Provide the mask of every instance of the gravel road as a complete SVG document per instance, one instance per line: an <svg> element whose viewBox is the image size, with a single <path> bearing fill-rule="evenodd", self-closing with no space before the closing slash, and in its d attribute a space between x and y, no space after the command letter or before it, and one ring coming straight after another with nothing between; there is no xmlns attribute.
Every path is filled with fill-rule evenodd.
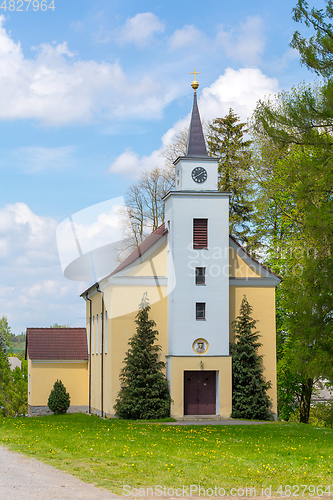
<svg viewBox="0 0 333 500"><path fill-rule="evenodd" d="M0 446L0 496L1 500L107 500L121 498L108 491L83 482L69 474L58 470L37 460L29 458Z"/></svg>

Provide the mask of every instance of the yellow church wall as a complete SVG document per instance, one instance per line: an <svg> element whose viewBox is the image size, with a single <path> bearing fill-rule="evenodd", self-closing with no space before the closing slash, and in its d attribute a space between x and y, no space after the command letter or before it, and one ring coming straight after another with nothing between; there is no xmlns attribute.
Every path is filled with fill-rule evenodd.
<svg viewBox="0 0 333 500"><path fill-rule="evenodd" d="M272 384L272 388L268 392L273 403L272 412L277 413L276 375L276 334L275 311L275 287L250 287L241 286L237 287L231 286L229 291L229 295L230 341L234 341L233 334L232 321L239 315L239 311L244 294L253 309L251 315L253 319L258 321L256 327L262 337L258 340L263 344L259 350L259 354L263 355L264 373L266 380L270 380Z"/></svg>
<svg viewBox="0 0 333 500"><path fill-rule="evenodd" d="M92 330L91 339L92 343L91 348L91 360L90 367L91 371L90 375L91 379L91 408L93 412L96 409L100 409L101 403L101 325L102 303L102 293L96 293L91 299L91 317L92 315L91 326ZM97 328L97 315L98 317L98 331Z"/></svg>
<svg viewBox="0 0 333 500"><path fill-rule="evenodd" d="M105 309L107 312L107 324L105 324L105 342L104 351L103 374L103 412L109 415L111 414L110 409L111 405L110 394L112 394L113 383L112 376L112 364L111 366L112 358L112 320L110 312L111 310L110 303L111 305L111 289L109 286L104 292ZM105 346L107 351L105 354Z"/></svg>
<svg viewBox="0 0 333 500"><path fill-rule="evenodd" d="M150 304L158 302L166 296L167 291L165 286L157 286L155 280L149 277L149 284L141 286L138 285L128 286L119 285L112 288L112 294L109 309L111 318L122 317L126 316L134 311L137 311L143 296L144 292L148 291L148 296Z"/></svg>
<svg viewBox="0 0 333 500"><path fill-rule="evenodd" d="M167 276L167 263L166 246L166 242L160 246L140 264L128 272L126 276Z"/></svg>
<svg viewBox="0 0 333 500"><path fill-rule="evenodd" d="M257 277L261 276L255 271L254 267L252 268L244 262L234 249L231 247L229 247L229 261L230 277L234 277L238 278L242 277L246 278Z"/></svg>
<svg viewBox="0 0 333 500"><path fill-rule="evenodd" d="M138 311L136 310L124 316L112 318L111 323L112 336L111 345L111 362L112 370L111 374L112 388L109 407L105 411L112 415L114 411L113 407L118 393L120 389L120 382L119 378L120 372L124 365L123 361L126 353L129 348L128 341L133 336L136 331L135 317ZM159 333L157 342L162 348L159 359L165 362L165 357L167 353L167 299L165 298L151 304L150 319L154 320L156 324L156 329ZM147 289L142 287L141 291L141 298L143 294ZM148 297L150 297L150 291L148 288ZM119 291L112 293L112 297Z"/></svg>
<svg viewBox="0 0 333 500"><path fill-rule="evenodd" d="M31 372L32 367L32 363L30 358L28 357L27 361L28 363L28 405L32 405L31 400L32 402L31 380L31 376L32 370Z"/></svg>
<svg viewBox="0 0 333 500"><path fill-rule="evenodd" d="M135 317L144 293L148 291L148 298L151 304L150 318L156 322L156 328L159 332L158 343L162 348L160 359L164 361L167 350L167 299L162 297L166 295L166 287L161 287L159 291L156 286L119 286L107 287L104 292L104 308L107 312L107 353L103 353L103 413L110 416L114 414L114 404L120 388L119 377L125 355L129 347L128 342L136 330ZM91 362L91 407L92 411L99 414L101 410L101 354L100 350L101 334L101 324L99 318L99 345L98 354L96 354L96 314L100 318L102 307L101 294L97 293L91 298L92 304L92 315L95 319L94 349L92 349ZM89 342L89 300L87 308L88 320L87 324L88 340Z"/></svg>
<svg viewBox="0 0 333 500"><path fill-rule="evenodd" d="M61 380L66 388L70 395L70 402L71 406L86 406L88 403L88 361L70 361L66 362L48 361L34 361L28 360L30 379L29 384L30 392L28 396L28 404L32 406L47 406L48 398L56 380Z"/></svg>
<svg viewBox="0 0 333 500"><path fill-rule="evenodd" d="M231 365L231 357L227 356L190 356L169 356L168 368L171 372L169 379L171 380L170 388L172 397L171 412L171 416L176 419L184 417L184 371L201 370L201 361L205 370L218 371L217 398L217 403L216 414L224 418L229 418L232 410L232 397L231 382L232 378Z"/></svg>

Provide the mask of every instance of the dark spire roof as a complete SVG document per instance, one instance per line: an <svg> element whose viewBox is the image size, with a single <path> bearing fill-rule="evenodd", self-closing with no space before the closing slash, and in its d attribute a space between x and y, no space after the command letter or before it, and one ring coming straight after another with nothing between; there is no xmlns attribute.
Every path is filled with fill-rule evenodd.
<svg viewBox="0 0 333 500"><path fill-rule="evenodd" d="M197 103L197 96L195 91L194 95L193 106L190 126L188 139L186 157L208 157L201 123L199 111Z"/></svg>

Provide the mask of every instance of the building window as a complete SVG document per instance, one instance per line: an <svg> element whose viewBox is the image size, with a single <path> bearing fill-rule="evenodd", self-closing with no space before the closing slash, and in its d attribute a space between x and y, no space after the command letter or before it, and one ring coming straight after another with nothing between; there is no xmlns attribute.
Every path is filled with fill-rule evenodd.
<svg viewBox="0 0 333 500"><path fill-rule="evenodd" d="M92 322L92 354L96 353L95 352L95 344L94 346L95 338L95 321L94 321L95 319L93 315Z"/></svg>
<svg viewBox="0 0 333 500"><path fill-rule="evenodd" d="M195 270L195 284L198 285L204 285L205 283L205 272L206 268L204 267L196 267Z"/></svg>
<svg viewBox="0 0 333 500"><path fill-rule="evenodd" d="M102 355L103 352L103 327L104 327L103 323L103 319L102 312L100 317L101 321L101 327L100 342L101 342L100 345L100 351Z"/></svg>
<svg viewBox="0 0 333 500"><path fill-rule="evenodd" d="M105 321L104 330L105 338L104 336L105 340L105 354L107 354L107 311L105 311Z"/></svg>
<svg viewBox="0 0 333 500"><path fill-rule="evenodd" d="M201 320L205 319L205 303L196 303L196 318L197 320Z"/></svg>
<svg viewBox="0 0 333 500"><path fill-rule="evenodd" d="M206 249L208 246L208 219L193 219L193 248L196 249Z"/></svg>
<svg viewBox="0 0 333 500"><path fill-rule="evenodd" d="M96 354L98 354L98 345L99 339L98 341L99 332L99 328L98 315L96 315Z"/></svg>

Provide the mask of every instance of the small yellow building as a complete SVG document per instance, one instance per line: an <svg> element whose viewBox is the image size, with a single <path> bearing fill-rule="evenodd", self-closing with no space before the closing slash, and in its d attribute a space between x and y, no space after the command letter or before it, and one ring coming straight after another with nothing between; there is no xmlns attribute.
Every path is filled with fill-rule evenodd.
<svg viewBox="0 0 333 500"><path fill-rule="evenodd" d="M229 193L218 192L218 158L207 157L195 92L186 156L178 158L175 162L176 186L165 197L165 223L155 231L110 275L100 280L81 295L86 301L87 330L89 351L89 410L103 416L113 416L115 402L120 386L119 376L130 339L135 332L135 319L143 294L147 293L151 306L150 317L156 322L159 333L158 343L162 346L161 358L166 364L166 376L169 382L172 401L171 415L176 418L185 418L189 416L214 416L218 418L228 418L232 410L232 360L229 354L229 342L233 340L232 323L238 315L244 294L253 308L252 317L258 321L265 376L272 384L269 394L273 403L273 416L277 417L276 371L275 288L281 279L252 258L229 234Z"/></svg>
<svg viewBox="0 0 333 500"><path fill-rule="evenodd" d="M88 411L88 356L86 328L27 328L26 347L26 358L28 362L28 416L45 415L51 413L47 406L48 399L54 383L57 379L62 381L70 395L70 405L69 412Z"/></svg>

